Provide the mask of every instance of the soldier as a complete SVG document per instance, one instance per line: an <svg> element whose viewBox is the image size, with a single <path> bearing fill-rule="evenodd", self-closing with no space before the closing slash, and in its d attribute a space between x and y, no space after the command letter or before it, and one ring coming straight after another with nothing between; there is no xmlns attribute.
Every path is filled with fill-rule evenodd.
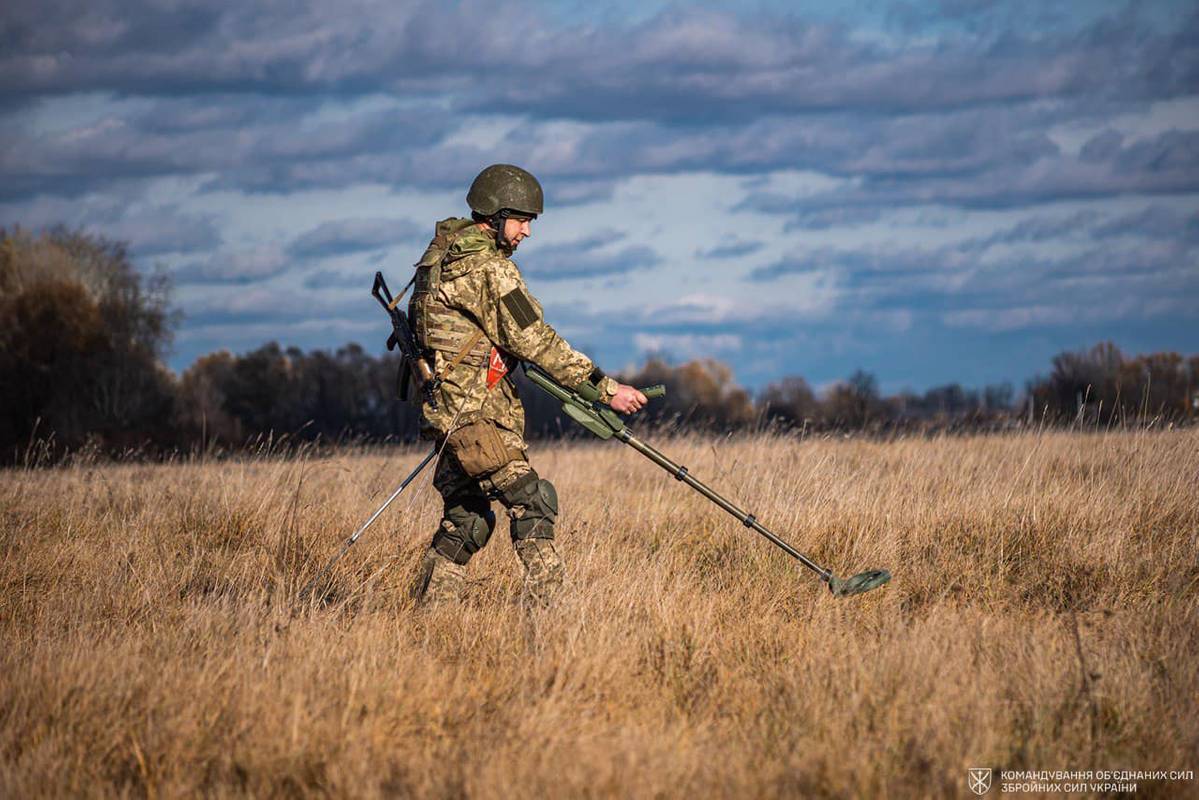
<svg viewBox="0 0 1199 800"><path fill-rule="evenodd" d="M511 541L523 566L526 596L544 606L563 582L564 566L553 543L558 501L554 486L529 465L524 437L524 412L509 373L519 360L535 363L564 385L574 387L590 381L604 402L620 413L635 413L647 400L640 391L606 376L589 358L572 348L543 318L541 304L531 295L511 257L543 209L543 191L535 177L519 167L499 164L487 167L474 180L467 195L472 219L450 218L437 223L434 238L418 263L409 309L415 336L441 383L435 407L427 401L422 406L422 433L430 438L448 437L432 482L445 501L442 519L423 560L418 590L424 602L456 601L462 596L468 560L488 542L497 521L490 502L497 499L509 512Z"/></svg>

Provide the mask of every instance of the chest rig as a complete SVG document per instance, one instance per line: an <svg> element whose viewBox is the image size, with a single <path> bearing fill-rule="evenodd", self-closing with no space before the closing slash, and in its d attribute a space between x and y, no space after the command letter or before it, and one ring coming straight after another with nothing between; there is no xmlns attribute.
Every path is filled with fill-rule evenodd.
<svg viewBox="0 0 1199 800"><path fill-rule="evenodd" d="M449 219L438 222L435 236L417 264L408 313L413 322L413 334L436 374L440 376L462 363L478 367L488 364L492 346L481 328L467 312L451 304L452 300L441 289L443 280L451 280L465 273L463 262L471 256L449 260L453 246L459 238L479 233L470 219Z"/></svg>

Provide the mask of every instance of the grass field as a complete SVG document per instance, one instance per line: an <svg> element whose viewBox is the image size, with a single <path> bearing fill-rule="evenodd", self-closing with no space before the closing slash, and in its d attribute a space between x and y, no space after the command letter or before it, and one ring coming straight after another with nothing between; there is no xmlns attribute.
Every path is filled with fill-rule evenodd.
<svg viewBox="0 0 1199 800"><path fill-rule="evenodd" d="M1199 430L896 441L687 438L655 442L805 552L843 575L881 565L896 575L888 588L857 598L835 599L798 564L637 455L616 444L534 446L531 460L563 498L558 543L569 568L567 589L551 610L525 610L505 522L471 565L470 599L459 609L415 608L408 587L440 512L427 472L336 567L325 605L291 613L295 593L424 454L416 451L161 465L92 466L0 472L0 797L242 795L553 797L967 796L970 767L1048 770L1199 770ZM1199 796L1195 780L1139 782L1137 796Z"/></svg>

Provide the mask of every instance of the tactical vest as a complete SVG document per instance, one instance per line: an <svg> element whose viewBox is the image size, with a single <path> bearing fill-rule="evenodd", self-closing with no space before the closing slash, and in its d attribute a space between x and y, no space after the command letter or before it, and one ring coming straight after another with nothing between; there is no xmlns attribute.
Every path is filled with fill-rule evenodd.
<svg viewBox="0 0 1199 800"><path fill-rule="evenodd" d="M435 374L441 374L446 363L457 362L480 367L487 363L492 344L482 332L481 327L463 311L444 304L439 298L439 288L446 259L455 240L476 224L471 219L447 219L438 223L435 236L417 264L409 307L409 316L413 324L413 334L428 359Z"/></svg>

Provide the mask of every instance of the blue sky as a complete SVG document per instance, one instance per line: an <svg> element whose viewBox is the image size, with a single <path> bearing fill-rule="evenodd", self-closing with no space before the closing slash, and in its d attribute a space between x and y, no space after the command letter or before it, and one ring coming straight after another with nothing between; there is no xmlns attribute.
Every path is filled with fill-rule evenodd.
<svg viewBox="0 0 1199 800"><path fill-rule="evenodd" d="M402 286L438 219L465 213L464 188L488 162L518 163L542 177L548 208L515 257L554 326L611 372L638 364L650 353L724 359L749 388L795 374L820 387L864 367L888 390L1023 380L1047 369L1052 354L1110 339L1129 352L1199 349L1199 10L1184 2L854 2L660 3L275 3L13 0L0 15L0 224L37 229L60 222L128 241L140 268L163 267L175 277L175 302L185 315L170 364L178 371L212 349L244 351L271 339L308 348L356 342L379 352L387 326L367 292L375 268Z"/></svg>

